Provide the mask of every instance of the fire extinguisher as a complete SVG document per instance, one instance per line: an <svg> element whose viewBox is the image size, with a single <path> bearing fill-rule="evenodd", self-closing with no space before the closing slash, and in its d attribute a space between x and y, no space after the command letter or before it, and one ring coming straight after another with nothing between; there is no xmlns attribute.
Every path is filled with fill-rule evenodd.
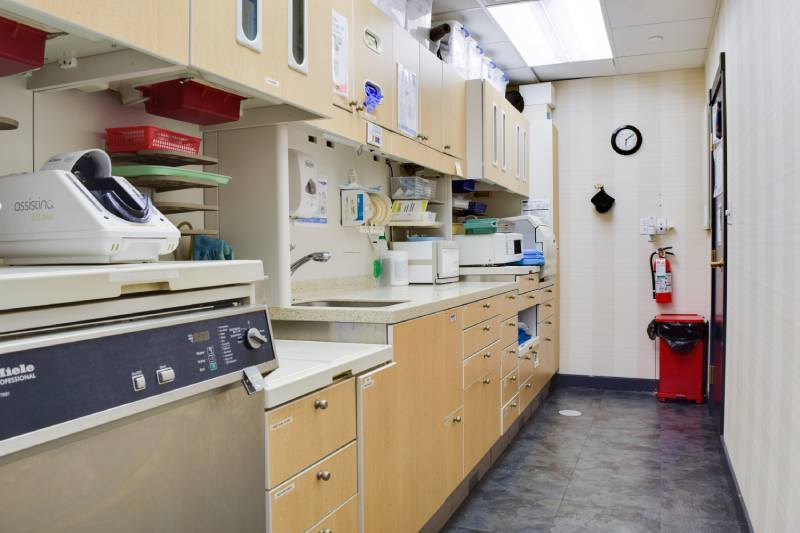
<svg viewBox="0 0 800 533"><path fill-rule="evenodd" d="M667 256L674 255L671 251L672 247L664 247L651 254L650 259L651 278L652 284L653 298L660 304L671 303L673 290L671 266Z"/></svg>

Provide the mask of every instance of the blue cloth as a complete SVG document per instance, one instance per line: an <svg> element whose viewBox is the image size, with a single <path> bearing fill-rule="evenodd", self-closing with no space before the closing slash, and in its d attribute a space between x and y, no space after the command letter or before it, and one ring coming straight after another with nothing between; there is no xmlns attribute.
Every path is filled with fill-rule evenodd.
<svg viewBox="0 0 800 533"><path fill-rule="evenodd" d="M192 260L196 261L203 260L234 260L234 253L232 247L224 240L213 237L202 235L196 235L192 237Z"/></svg>
<svg viewBox="0 0 800 533"><path fill-rule="evenodd" d="M379 87L369 82L366 82L364 87L365 97L363 104L368 113L372 113L377 106L381 103L384 98L384 95Z"/></svg>

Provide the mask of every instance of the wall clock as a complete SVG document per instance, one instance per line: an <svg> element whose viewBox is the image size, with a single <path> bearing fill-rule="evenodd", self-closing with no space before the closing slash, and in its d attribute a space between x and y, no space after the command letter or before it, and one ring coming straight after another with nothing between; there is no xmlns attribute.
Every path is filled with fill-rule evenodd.
<svg viewBox="0 0 800 533"><path fill-rule="evenodd" d="M642 143L642 135L639 129L631 125L625 125L618 128L612 133L611 140L612 148L618 153L622 155L631 155L638 151Z"/></svg>

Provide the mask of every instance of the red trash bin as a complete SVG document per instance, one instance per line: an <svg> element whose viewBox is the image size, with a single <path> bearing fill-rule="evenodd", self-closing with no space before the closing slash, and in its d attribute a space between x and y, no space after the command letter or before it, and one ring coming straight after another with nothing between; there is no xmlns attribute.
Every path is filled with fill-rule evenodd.
<svg viewBox="0 0 800 533"><path fill-rule="evenodd" d="M666 338L659 336L659 380L657 398L661 401L668 399L677 399L692 400L699 404L704 401L703 386L703 369L705 342L705 333L687 350L670 347L668 334ZM703 316L691 314L665 314L657 316L655 321L659 325L675 324L675 330L682 324L704 324L705 320Z"/></svg>

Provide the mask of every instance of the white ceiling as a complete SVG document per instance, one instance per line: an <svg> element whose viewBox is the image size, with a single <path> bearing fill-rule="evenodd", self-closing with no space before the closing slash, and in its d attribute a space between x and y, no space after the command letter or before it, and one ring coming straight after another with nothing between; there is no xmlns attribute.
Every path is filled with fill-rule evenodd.
<svg viewBox="0 0 800 533"><path fill-rule="evenodd" d="M612 59L529 68L508 38L486 9L487 4L505 3L510 0L433 0L433 21L457 20L463 23L486 51L509 76L513 84L564 79L659 71L698 67L703 65L718 7L718 0L600 0L602 6L613 55ZM649 38L660 35L661 40Z"/></svg>

